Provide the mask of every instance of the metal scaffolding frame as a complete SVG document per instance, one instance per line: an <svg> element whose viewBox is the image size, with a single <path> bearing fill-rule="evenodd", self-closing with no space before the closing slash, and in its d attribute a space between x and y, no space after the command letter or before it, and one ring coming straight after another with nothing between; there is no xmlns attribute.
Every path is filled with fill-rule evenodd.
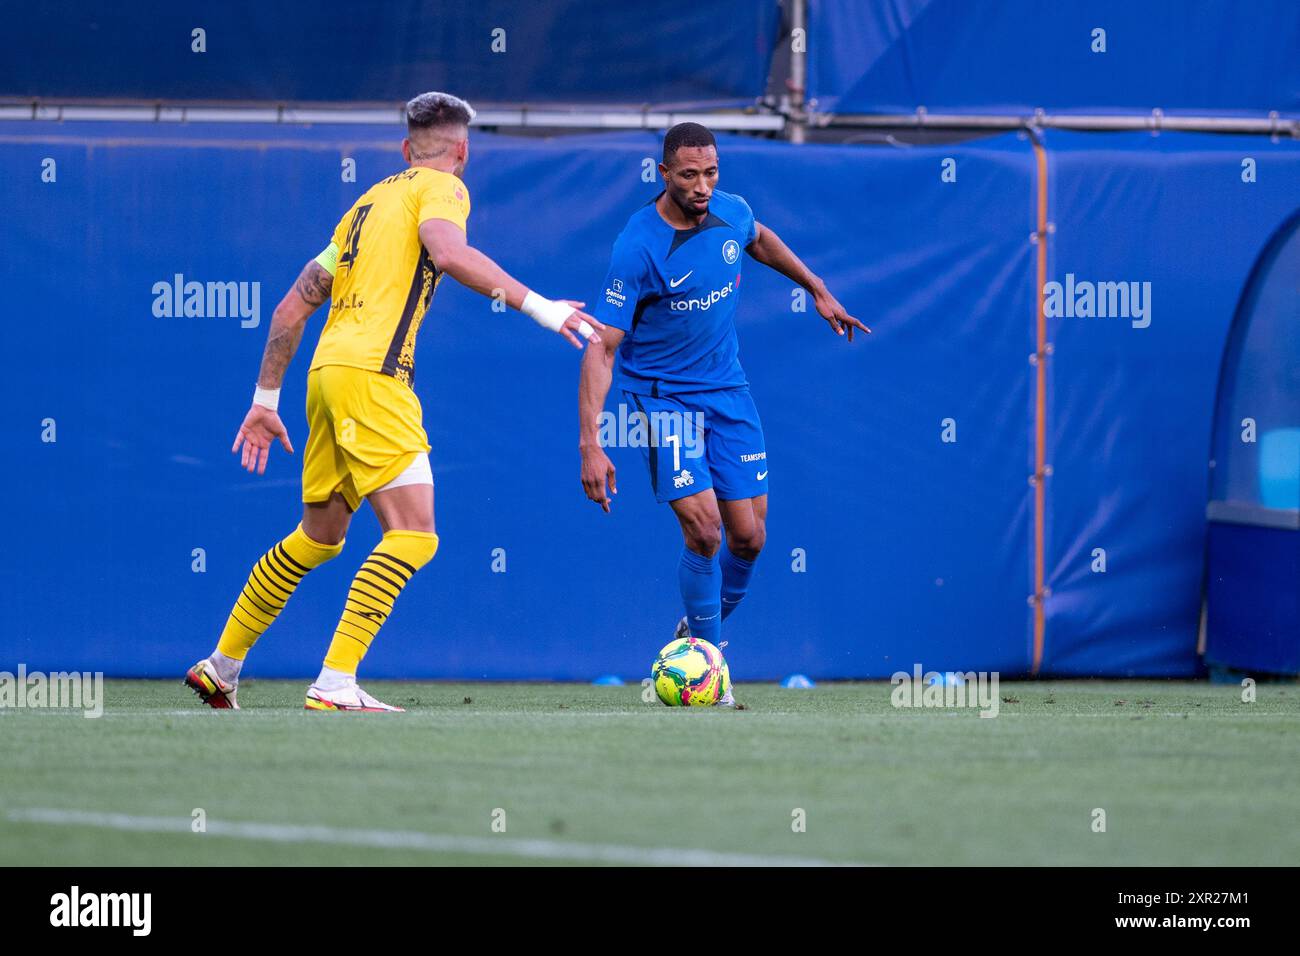
<svg viewBox="0 0 1300 956"><path fill-rule="evenodd" d="M1263 117L1167 115L1159 107L1146 114L1093 115L1060 113L1050 114L1041 109L1028 116L1009 114L931 114L922 106L914 114L809 114L809 125L815 128L925 129L963 131L993 131L1046 128L1098 131L1145 130L1155 132L1166 130L1259 134L1300 138L1300 118L1281 116L1276 110Z"/></svg>
<svg viewBox="0 0 1300 956"><path fill-rule="evenodd" d="M512 109L488 108L479 111L473 125L486 128L588 131L613 130L663 130L680 121L693 120L718 131L781 134L796 144L804 142L808 131L869 129L885 131L928 130L983 132L1045 128L1102 131L1145 130L1153 132L1168 130L1256 134L1300 138L1300 118L1284 117L1274 110L1266 117L1246 117L1165 115L1159 108L1146 115L1049 114L1040 109L1028 116L1009 114L929 114L923 107L911 114L846 114L805 112L801 89L794 85L785 112L664 110L629 108ZM251 123L349 125L396 125L404 122L404 108L292 105L212 105L55 103L37 102L0 104L0 120L153 122L164 123Z"/></svg>

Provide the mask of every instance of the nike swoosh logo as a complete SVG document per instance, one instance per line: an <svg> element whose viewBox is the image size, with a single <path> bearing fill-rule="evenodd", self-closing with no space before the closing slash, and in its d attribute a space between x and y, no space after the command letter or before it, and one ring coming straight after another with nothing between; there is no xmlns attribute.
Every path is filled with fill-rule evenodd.
<svg viewBox="0 0 1300 956"><path fill-rule="evenodd" d="M756 474L756 480L763 480L767 475L769 471L764 471Z"/></svg>
<svg viewBox="0 0 1300 956"><path fill-rule="evenodd" d="M676 288L683 282L693 273L693 269L677 280L670 280L670 288Z"/></svg>
<svg viewBox="0 0 1300 956"><path fill-rule="evenodd" d="M698 621L703 621L712 620L720 615L717 614L706 617L696 616L693 618Z"/></svg>

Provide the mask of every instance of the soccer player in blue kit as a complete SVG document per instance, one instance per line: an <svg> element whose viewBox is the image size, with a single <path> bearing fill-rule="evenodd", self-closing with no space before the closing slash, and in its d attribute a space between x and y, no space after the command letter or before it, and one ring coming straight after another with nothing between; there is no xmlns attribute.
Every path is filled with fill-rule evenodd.
<svg viewBox="0 0 1300 956"><path fill-rule="evenodd" d="M600 344L588 348L583 357L579 400L582 483L587 497L608 512L616 488L615 469L600 443L600 417L612 380L617 351L624 401L641 419L649 438L643 449L657 501L672 505L684 537L678 577L686 615L677 624L676 637L694 636L720 646L721 626L745 595L766 534L768 459L760 421L741 363L734 319L740 282L742 250L810 292L818 312L835 333L853 341L854 330L871 331L851 315L771 229L758 223L744 198L718 190L718 157L713 133L698 123L674 125L666 134L660 171L666 189L632 215L614 244L611 265L593 315L606 325ZM730 688L718 704L736 706Z"/></svg>

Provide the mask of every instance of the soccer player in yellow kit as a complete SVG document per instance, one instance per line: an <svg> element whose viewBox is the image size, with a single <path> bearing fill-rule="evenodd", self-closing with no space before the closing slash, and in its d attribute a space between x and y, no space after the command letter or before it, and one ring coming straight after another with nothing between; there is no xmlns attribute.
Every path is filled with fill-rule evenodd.
<svg viewBox="0 0 1300 956"><path fill-rule="evenodd" d="M384 536L357 571L320 673L306 694L306 709L344 711L399 711L362 690L356 683L357 668L409 579L436 554L439 541L434 525L432 477L420 403L413 390L415 341L439 281L446 274L483 295L498 296L581 349L580 337L596 343L601 325L579 310L584 303L549 300L528 289L467 242L465 229L471 201L461 177L468 158L468 126L475 113L462 99L442 93L424 93L407 103L408 134L401 149L410 167L373 185L340 221L327 248L306 267L274 312L252 405L233 444L247 470L263 474L273 440L294 451L277 409L283 375L299 344L307 318L330 296L332 303L307 376L308 437L303 462L303 517L297 528L258 559L231 612L213 654L191 667L184 681L211 707L237 709L237 680L247 652L278 615L306 573L341 553L352 514L366 498L375 512Z"/></svg>

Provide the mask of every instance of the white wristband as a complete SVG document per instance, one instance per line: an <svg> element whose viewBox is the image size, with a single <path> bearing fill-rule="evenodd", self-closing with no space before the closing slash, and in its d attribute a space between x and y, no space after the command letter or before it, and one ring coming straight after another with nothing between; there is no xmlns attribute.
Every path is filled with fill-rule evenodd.
<svg viewBox="0 0 1300 956"><path fill-rule="evenodd" d="M281 389L265 389L259 385L255 387L253 403L267 408L273 411L278 411L278 407Z"/></svg>
<svg viewBox="0 0 1300 956"><path fill-rule="evenodd" d="M571 306L548 299L530 290L526 295L520 310L525 314L532 318L541 326L553 332L558 332L574 310Z"/></svg>

